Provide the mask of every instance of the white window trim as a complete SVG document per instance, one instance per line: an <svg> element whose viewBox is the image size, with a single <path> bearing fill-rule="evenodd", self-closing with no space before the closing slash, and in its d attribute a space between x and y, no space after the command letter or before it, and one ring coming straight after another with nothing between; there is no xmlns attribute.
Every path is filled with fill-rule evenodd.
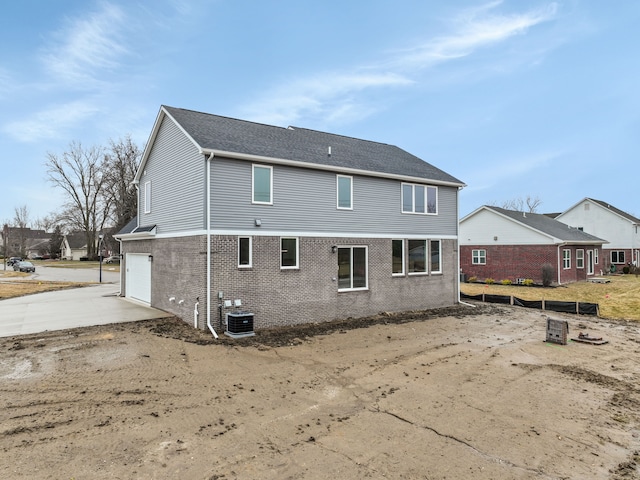
<svg viewBox="0 0 640 480"><path fill-rule="evenodd" d="M392 276L399 277L401 276L405 276L406 272L406 266L405 247L405 243L404 239L392 239ZM397 241L401 242L402 248L401 254L402 266L402 271L400 272L393 272L393 241Z"/></svg>
<svg viewBox="0 0 640 480"><path fill-rule="evenodd" d="M442 258L442 241L438 239L433 239L429 240L429 265L430 273L433 274L442 274L443 272L442 263L443 265ZM439 254L438 258L439 262L439 266L437 270L431 270L432 264L432 255L431 248L432 242L438 242L439 246Z"/></svg>
<svg viewBox="0 0 640 480"><path fill-rule="evenodd" d="M594 251L594 264L599 264L599 252L597 248L595 248Z"/></svg>
<svg viewBox="0 0 640 480"><path fill-rule="evenodd" d="M571 269L571 250L569 249L563 249L563 270L567 270ZM567 257L564 253L568 253Z"/></svg>
<svg viewBox="0 0 640 480"><path fill-rule="evenodd" d="M424 254L425 270L420 272L411 272L407 267L407 274L410 276L420 276L429 275L429 270L430 258L428 253L429 243L428 239L413 238L409 240L416 240L424 242ZM409 252L406 253L409 255ZM408 251L408 244L407 249Z"/></svg>
<svg viewBox="0 0 640 480"><path fill-rule="evenodd" d="M365 252L365 268L366 272L365 281L365 287L347 288L338 288L338 292L344 292L365 291L369 290L368 285L369 270L369 266L368 245L344 245L342 246L338 246L338 248L347 248L351 250L351 256L350 254L351 262L350 268L351 274L351 280L353 280L353 249L358 248L364 248Z"/></svg>
<svg viewBox="0 0 640 480"><path fill-rule="evenodd" d="M624 250L620 249L616 250L611 250L610 255L610 260L611 264L618 265L624 265L626 261L626 254ZM620 254L621 252L625 258L622 262L619 260ZM613 260L613 256L614 252L616 254L617 260L615 263Z"/></svg>
<svg viewBox="0 0 640 480"><path fill-rule="evenodd" d="M472 265L486 265L486 249L472 249ZM476 252L478 252L477 258L479 262L475 262L476 257L477 256L473 254ZM484 252L484 255L480 256L479 252ZM485 260L481 262L480 260Z"/></svg>
<svg viewBox="0 0 640 480"><path fill-rule="evenodd" d="M299 237L280 237L280 257L279 261L281 270L290 270L299 269L299 257L300 253L299 242ZM286 239L291 240L295 240L296 255L295 264L294 266L282 266L282 240Z"/></svg>
<svg viewBox="0 0 640 480"><path fill-rule="evenodd" d="M146 181L144 184L144 213L151 213L151 181Z"/></svg>
<svg viewBox="0 0 640 480"><path fill-rule="evenodd" d="M426 215L438 215L438 200L439 194L437 186L402 182L401 185L401 193L400 197L401 207L401 214ZM424 187L424 202L425 212L415 212L415 207L416 203L415 198L416 186ZM403 199L404 189L405 184L407 186L411 186L412 192L412 211L404 210L404 203ZM428 212L428 192L430 188L435 190L436 201L435 208L435 212Z"/></svg>
<svg viewBox="0 0 640 480"><path fill-rule="evenodd" d="M336 177L336 208L340 210L353 210L353 177L351 176L337 174ZM344 178L349 179L350 183L350 192L349 207L341 207L339 202L340 198L339 183L340 178Z"/></svg>
<svg viewBox="0 0 640 480"><path fill-rule="evenodd" d="M251 203L254 204L269 205L273 205L273 167L269 165L253 164L252 167L252 181L251 185L252 189L251 196ZM269 202L255 201L255 168L263 168L271 170L270 171Z"/></svg>
<svg viewBox="0 0 640 480"><path fill-rule="evenodd" d="M577 249L576 252L576 268L579 269L584 269L585 267L585 253L584 249Z"/></svg>
<svg viewBox="0 0 640 480"><path fill-rule="evenodd" d="M238 254L237 258L238 262L238 268L252 268L252 245L253 241L251 236L239 236L238 239ZM248 239L249 241L249 263L247 264L240 264L241 241L241 239Z"/></svg>

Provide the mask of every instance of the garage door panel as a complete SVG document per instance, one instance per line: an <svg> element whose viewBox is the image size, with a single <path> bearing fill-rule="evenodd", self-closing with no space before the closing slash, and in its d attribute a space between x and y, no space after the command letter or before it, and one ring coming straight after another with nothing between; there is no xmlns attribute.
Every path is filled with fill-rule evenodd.
<svg viewBox="0 0 640 480"><path fill-rule="evenodd" d="M149 260L149 254L131 254L126 254L126 297L130 298L150 304L151 296L151 263Z"/></svg>

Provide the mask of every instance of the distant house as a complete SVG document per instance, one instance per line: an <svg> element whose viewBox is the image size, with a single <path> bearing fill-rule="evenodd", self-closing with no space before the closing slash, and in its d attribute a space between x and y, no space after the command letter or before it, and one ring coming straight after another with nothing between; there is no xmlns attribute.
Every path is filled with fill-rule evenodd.
<svg viewBox="0 0 640 480"><path fill-rule="evenodd" d="M121 282L125 296L174 314L203 329L221 326L236 300L255 316L256 328L366 316L385 311L399 311L449 306L458 302L457 211L461 181L401 149L390 145L295 127L283 128L171 107L161 106L134 181L139 191L137 220L118 233L122 255Z"/></svg>
<svg viewBox="0 0 640 480"><path fill-rule="evenodd" d="M507 279L515 283L530 279L539 284L543 281L542 275L543 265L548 264L553 270L554 283L563 284L584 280L593 275L600 274L604 264L601 252L606 241L545 215L515 211L491 206L482 206L460 220L460 267L467 278L476 277L480 280L490 278L498 282Z"/></svg>
<svg viewBox="0 0 640 480"><path fill-rule="evenodd" d="M629 263L640 267L640 219L613 206L603 201L590 198L585 198L554 218L557 220L599 237L606 239L608 243L603 250L602 268L606 270L619 270Z"/></svg>
<svg viewBox="0 0 640 480"><path fill-rule="evenodd" d="M26 258L32 258L43 255L50 253L49 241L52 235L44 230L18 227L8 227L0 229L0 252L6 246L7 252L7 256L23 256Z"/></svg>
<svg viewBox="0 0 640 480"><path fill-rule="evenodd" d="M75 232L77 233L68 234L63 236L63 240L61 246L61 258L65 260L80 260L81 257L87 257L87 247L86 236L84 232Z"/></svg>

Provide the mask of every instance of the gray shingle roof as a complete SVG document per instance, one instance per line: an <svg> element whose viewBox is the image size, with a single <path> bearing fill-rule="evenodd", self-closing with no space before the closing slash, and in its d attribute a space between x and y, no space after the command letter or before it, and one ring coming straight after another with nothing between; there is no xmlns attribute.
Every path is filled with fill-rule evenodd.
<svg viewBox="0 0 640 480"><path fill-rule="evenodd" d="M417 178L463 186L463 182L415 156L395 146L302 128L293 127L285 128L257 123L167 106L162 106L169 114L192 138L202 149L222 151L273 158L346 169L350 169Z"/></svg>
<svg viewBox="0 0 640 480"><path fill-rule="evenodd" d="M594 202L611 211L619 215L636 224L640 224L640 219L637 218L630 214L611 205L604 201L598 200L591 198L587 199Z"/></svg>
<svg viewBox="0 0 640 480"><path fill-rule="evenodd" d="M590 243L594 244L607 243L606 241L585 232L569 226L544 214L540 214L510 210L498 207L488 206L485 207L506 216L524 225L554 237L564 242L577 243Z"/></svg>

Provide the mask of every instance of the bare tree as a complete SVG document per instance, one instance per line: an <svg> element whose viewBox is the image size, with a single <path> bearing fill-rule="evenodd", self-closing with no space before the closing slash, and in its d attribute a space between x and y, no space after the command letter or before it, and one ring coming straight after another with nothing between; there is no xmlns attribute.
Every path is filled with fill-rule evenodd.
<svg viewBox="0 0 640 480"><path fill-rule="evenodd" d="M136 144L132 142L131 137L127 135L124 139L118 141L110 140L110 146L105 155L103 166L104 170L104 193L111 207L110 215L115 233L124 227L137 214L137 192L132 184L141 159L142 151Z"/></svg>
<svg viewBox="0 0 640 480"><path fill-rule="evenodd" d="M55 214L50 214L43 217L38 217L31 222L32 228L37 229L43 230L46 232L52 232L59 222Z"/></svg>
<svg viewBox="0 0 640 480"><path fill-rule="evenodd" d="M536 213L538 208L542 203L541 199L537 196L533 197L531 195L527 195L524 199L521 197L505 201L498 205L497 201L490 205L499 206L505 209L510 210L520 211L522 212L526 211L530 213Z"/></svg>
<svg viewBox="0 0 640 480"><path fill-rule="evenodd" d="M96 257L96 234L103 229L108 216L110 205L108 198L104 196L104 162L103 149L99 147L83 148L80 142L71 142L68 150L60 156L48 152L46 163L48 178L52 184L62 189L66 194L66 199L60 218L71 228L85 232L88 258Z"/></svg>
<svg viewBox="0 0 640 480"><path fill-rule="evenodd" d="M19 255L24 258L26 255L28 233L29 217L29 210L27 204L14 208L14 217L13 222L19 246Z"/></svg>

